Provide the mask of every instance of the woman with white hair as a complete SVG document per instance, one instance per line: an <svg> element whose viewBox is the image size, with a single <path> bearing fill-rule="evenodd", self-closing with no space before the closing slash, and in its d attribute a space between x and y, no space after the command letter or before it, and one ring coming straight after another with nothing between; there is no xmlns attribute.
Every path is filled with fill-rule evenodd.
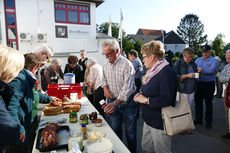
<svg viewBox="0 0 230 153"><path fill-rule="evenodd" d="M102 80L103 70L102 66L98 64L96 60L93 58L88 58L88 60L86 62L86 68L88 69L89 75L89 82L86 82L87 88L91 88L91 90L93 93L93 103L94 107L98 110L100 114L104 116L104 112L99 103L103 98L105 100L103 88L101 87L102 83Z"/></svg>
<svg viewBox="0 0 230 153"><path fill-rule="evenodd" d="M9 102L14 93L12 89L12 88L9 87L8 83L12 81L19 73L23 68L24 66L24 56L18 51L12 48L5 46L1 45L0 48L0 128L1 126L0 135L0 152L3 152L4 148L4 145L8 145L9 144L14 143L20 139L20 129L19 125L15 122L9 113L6 108L9 104Z"/></svg>
<svg viewBox="0 0 230 153"><path fill-rule="evenodd" d="M58 82L59 76L62 80L64 76L64 75L61 69L61 67L62 63L60 59L55 58L55 59L52 60L50 66L46 68L42 74L41 75L42 90L45 91L47 90L48 84L57 84Z"/></svg>

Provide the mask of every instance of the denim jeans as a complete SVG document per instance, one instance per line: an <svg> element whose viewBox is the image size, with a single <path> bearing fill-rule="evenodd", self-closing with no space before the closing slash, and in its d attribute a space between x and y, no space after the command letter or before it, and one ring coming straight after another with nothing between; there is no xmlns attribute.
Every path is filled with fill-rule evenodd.
<svg viewBox="0 0 230 153"><path fill-rule="evenodd" d="M136 137L137 129L137 104L136 104L133 99L134 95L133 93L128 99L125 104L121 104L117 106L114 112L110 115L110 119L112 124L112 128L119 138L122 140L122 121L124 121L125 125L125 130L126 138L128 145L128 149L129 149L131 153L136 153L137 151L137 141ZM109 98L108 100L108 104L109 103L113 102L116 98Z"/></svg>

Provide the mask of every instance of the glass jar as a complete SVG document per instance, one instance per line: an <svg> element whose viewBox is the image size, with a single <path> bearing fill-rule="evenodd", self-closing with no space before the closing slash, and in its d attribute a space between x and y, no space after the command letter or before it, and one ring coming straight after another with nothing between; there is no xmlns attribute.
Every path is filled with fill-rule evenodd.
<svg viewBox="0 0 230 153"><path fill-rule="evenodd" d="M87 126L88 122L88 116L86 114L82 114L80 117L80 124L86 124Z"/></svg>
<svg viewBox="0 0 230 153"><path fill-rule="evenodd" d="M102 119L96 119L95 122L95 126L97 127L101 127L102 125Z"/></svg>
<svg viewBox="0 0 230 153"><path fill-rule="evenodd" d="M75 112L70 112L69 117L69 122L72 123L76 123L77 121L77 113Z"/></svg>

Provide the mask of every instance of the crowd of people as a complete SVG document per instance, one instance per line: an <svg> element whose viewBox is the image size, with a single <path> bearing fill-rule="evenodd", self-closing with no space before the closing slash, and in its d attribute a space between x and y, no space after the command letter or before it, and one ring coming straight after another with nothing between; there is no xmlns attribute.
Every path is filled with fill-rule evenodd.
<svg viewBox="0 0 230 153"><path fill-rule="evenodd" d="M226 60L228 64L224 66L218 58L212 56L212 51L209 45L202 46L202 56L193 61L195 51L191 48L185 48L182 53L183 57L176 61L172 67L165 58L165 52L163 44L159 41L150 41L142 46L141 51L142 61L140 60L137 50L132 50L128 52L128 58L123 55L118 42L112 39L103 41L102 48L102 53L107 60L104 66L99 65L96 59L89 57L87 59L85 50L80 51L80 59L75 55L70 55L67 60L68 64L65 65L64 74L61 69L62 63L60 59L55 58L50 62L49 58L53 56L53 48L47 44L40 45L34 52L23 55L17 50L1 45L0 50L0 124L1 128L0 135L0 152L9 153L31 153L39 121L37 105L40 103L46 103L59 100L58 98L48 96L46 92L49 84L57 84L59 79L63 79L65 73L71 73L75 74L75 83L83 82L85 95L98 111L109 123L111 127L122 141L122 132L125 131L128 149L133 153L137 153L137 120L140 106L142 112L142 116L144 121L142 138L141 142L142 152L171 153L172 137L165 133L161 113L161 107L175 106L176 102L177 92L183 93L191 107L194 100L195 104L195 118L194 123L202 125L205 120L205 128L211 129L213 121L213 107L212 103L215 89L215 82L218 90L216 97L222 98L223 83L226 87L224 94L226 117L226 133L221 137L226 138L230 138L228 113L230 105L230 49L226 53ZM99 103L102 99L107 101L107 105L102 109ZM203 117L203 100L206 107L204 120ZM184 133L192 134L192 131L185 131ZM122 124L125 124L124 129L122 129ZM51 62L49 66L45 65Z"/></svg>

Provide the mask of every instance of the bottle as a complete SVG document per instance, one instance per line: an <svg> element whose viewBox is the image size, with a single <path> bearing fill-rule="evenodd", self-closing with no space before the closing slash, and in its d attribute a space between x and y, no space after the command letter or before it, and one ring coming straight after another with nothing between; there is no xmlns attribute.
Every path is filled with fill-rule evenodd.
<svg viewBox="0 0 230 153"><path fill-rule="evenodd" d="M87 140L87 129L86 124L82 124L81 131L81 135L82 133L83 140Z"/></svg>
<svg viewBox="0 0 230 153"><path fill-rule="evenodd" d="M74 123L77 122L77 113L75 112L70 112L69 117L69 121L70 123Z"/></svg>
<svg viewBox="0 0 230 153"><path fill-rule="evenodd" d="M103 110L105 109L103 108L105 108L107 104L106 104L105 100L102 100L99 102ZM112 114L111 113L107 113L108 116Z"/></svg>
<svg viewBox="0 0 230 153"><path fill-rule="evenodd" d="M102 100L99 102L103 110L105 108L107 104L106 103L104 100Z"/></svg>

